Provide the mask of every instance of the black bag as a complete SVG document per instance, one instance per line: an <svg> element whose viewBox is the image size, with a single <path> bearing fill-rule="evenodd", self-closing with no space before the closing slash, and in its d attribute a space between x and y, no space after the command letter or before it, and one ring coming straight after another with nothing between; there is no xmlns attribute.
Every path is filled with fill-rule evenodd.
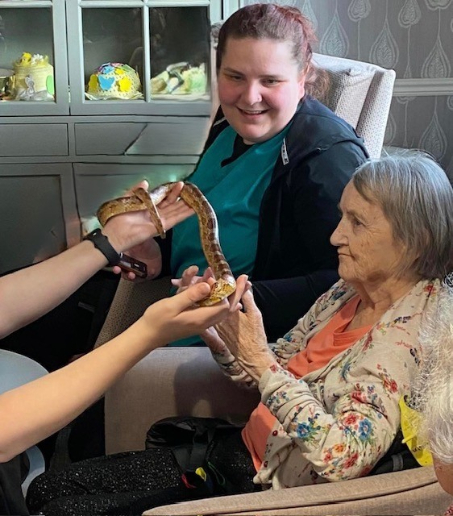
<svg viewBox="0 0 453 516"><path fill-rule="evenodd" d="M371 475L376 475L393 472L416 468L420 466L405 443L403 443L403 436L401 428L397 434L392 444L387 452L376 464L370 474Z"/></svg>
<svg viewBox="0 0 453 516"><path fill-rule="evenodd" d="M230 483L209 461L209 456L214 444L214 438L224 438L241 429L244 425L236 425L219 418L181 417L169 417L154 423L147 432L145 445L146 449L154 447L166 447L171 449L181 470L183 483L190 489L208 489L210 495L215 494L227 495L232 492ZM200 475L200 467L203 471L204 477Z"/></svg>

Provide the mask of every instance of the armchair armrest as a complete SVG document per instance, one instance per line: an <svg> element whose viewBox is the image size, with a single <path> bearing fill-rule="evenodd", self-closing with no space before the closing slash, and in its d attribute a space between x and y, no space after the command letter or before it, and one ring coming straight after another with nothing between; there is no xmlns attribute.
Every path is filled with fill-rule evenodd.
<svg viewBox="0 0 453 516"><path fill-rule="evenodd" d="M390 516L401 515L441 515L451 502L451 496L444 492L437 481L433 467L425 467L416 469L333 483L303 486L280 490L268 490L263 492L199 500L158 507L144 512L142 516L161 515L187 516L198 515L272 516L345 515L386 515Z"/></svg>
<svg viewBox="0 0 453 516"><path fill-rule="evenodd" d="M257 405L260 399L258 391L249 391L238 386L222 373L212 357L208 348L201 347L181 348L158 348L142 360L105 394L105 422L106 452L109 454L123 451L144 449L146 432L153 423L161 419L172 416L220 417L232 422L246 421L250 413Z"/></svg>

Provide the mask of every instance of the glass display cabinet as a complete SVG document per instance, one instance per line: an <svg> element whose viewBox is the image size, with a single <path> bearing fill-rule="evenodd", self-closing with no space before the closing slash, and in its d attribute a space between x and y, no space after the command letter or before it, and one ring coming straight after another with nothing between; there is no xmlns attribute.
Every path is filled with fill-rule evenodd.
<svg viewBox="0 0 453 516"><path fill-rule="evenodd" d="M0 4L0 115L102 114L145 114L182 115L205 114L209 113L211 64L210 53L210 24L220 20L222 16L221 1L197 0L70 0L3 0Z"/></svg>
<svg viewBox="0 0 453 516"><path fill-rule="evenodd" d="M101 202L122 194L124 190L145 177L153 185L184 178L192 172L202 149L209 125L211 98L212 53L210 42L210 26L223 18L226 0L0 0L0 221L0 241L9 242L10 251L0 258L0 274L40 260L78 242Z"/></svg>
<svg viewBox="0 0 453 516"><path fill-rule="evenodd" d="M0 1L0 115L63 115L69 113L68 83L64 0L21 0L9 1Z"/></svg>
<svg viewBox="0 0 453 516"><path fill-rule="evenodd" d="M71 91L71 114L114 114L209 115L210 87L210 24L221 19L221 7L219 2L192 0L177 1L163 0L116 0L108 2L101 0L82 0L67 3L69 68Z"/></svg>

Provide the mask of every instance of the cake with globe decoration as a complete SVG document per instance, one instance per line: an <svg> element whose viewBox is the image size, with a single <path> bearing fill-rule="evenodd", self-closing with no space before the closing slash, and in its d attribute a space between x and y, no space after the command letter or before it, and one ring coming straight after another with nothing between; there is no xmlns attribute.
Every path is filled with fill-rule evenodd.
<svg viewBox="0 0 453 516"><path fill-rule="evenodd" d="M90 76L86 91L86 96L91 100L106 100L110 99L123 100L132 100L144 98L141 92L141 84L139 76L136 71L127 64L119 63L105 63L98 67L96 71Z"/></svg>

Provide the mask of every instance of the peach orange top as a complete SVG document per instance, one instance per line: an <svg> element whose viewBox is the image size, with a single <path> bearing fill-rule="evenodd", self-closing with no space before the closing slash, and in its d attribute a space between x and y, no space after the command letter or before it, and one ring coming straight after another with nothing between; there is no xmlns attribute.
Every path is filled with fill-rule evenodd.
<svg viewBox="0 0 453 516"><path fill-rule="evenodd" d="M359 296L355 296L338 311L327 325L311 338L306 347L289 360L286 368L297 378L301 378L307 374L323 367L329 363L331 359L358 341L365 333L371 329L371 325L348 331L345 330L354 317L360 300ZM242 432L242 436L247 447L252 456L257 471L261 466L268 437L274 426L276 419L264 404L260 403L254 411Z"/></svg>

